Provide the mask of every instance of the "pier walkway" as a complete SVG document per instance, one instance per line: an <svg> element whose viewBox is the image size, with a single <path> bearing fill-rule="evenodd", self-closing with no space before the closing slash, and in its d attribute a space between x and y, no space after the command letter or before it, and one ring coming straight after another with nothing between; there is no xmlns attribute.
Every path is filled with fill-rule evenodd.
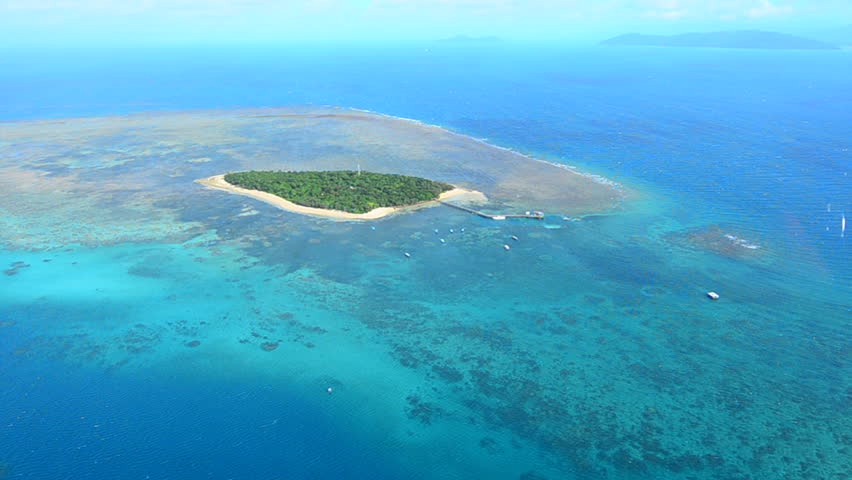
<svg viewBox="0 0 852 480"><path fill-rule="evenodd" d="M494 214L490 214L467 207L452 203L438 200L440 203L449 207L455 208L481 217L493 220L504 220L512 218L537 219L538 220L544 219L544 214L541 212L532 212L521 214L508 214L502 215Z"/></svg>

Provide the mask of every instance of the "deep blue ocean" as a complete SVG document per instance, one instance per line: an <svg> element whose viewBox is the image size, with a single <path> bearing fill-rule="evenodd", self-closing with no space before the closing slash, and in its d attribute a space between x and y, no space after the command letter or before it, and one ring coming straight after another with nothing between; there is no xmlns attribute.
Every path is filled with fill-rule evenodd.
<svg viewBox="0 0 852 480"><path fill-rule="evenodd" d="M506 44L453 45L435 44L392 47L300 47L48 50L0 51L0 144L6 122L166 111L314 105L362 109L438 125L493 144L612 179L635 193L618 211L577 222L576 227L525 231L537 259L532 266L516 264L504 285L471 284L469 297L458 297L425 270L377 287L386 258L346 260L311 243L273 257L249 248L225 256L263 259L240 272L240 288L214 269L188 276L182 273L201 264L183 256L197 243L127 242L96 248L24 247L0 243L0 267L14 269L17 261L31 266L0 278L0 478L65 479L506 478L847 479L852 466L852 230L841 235L841 217L852 215L852 51L790 51L577 47ZM299 297L296 315L332 332L339 321L371 341L329 347L331 358L361 366L360 385L348 385L340 369L324 384L320 363L300 365L303 375L282 374L257 351L244 358L223 348L207 357L174 361L176 348L163 339L132 369L89 362L72 334L52 329L77 323L91 338L136 315L179 315L194 320L244 308L249 322L252 303L290 293L264 289L283 263L291 274L303 265L341 289L364 288L376 304L342 309ZM494 325L479 351L489 360L473 369L461 353L453 374L440 365L453 351L441 339L474 342L469 326L448 328L435 315L464 313L478 325ZM139 254L163 265L155 278L121 290L122 274ZM433 264L485 279L466 249ZM405 329L370 320L396 310L411 317L422 329ZM88 283L106 292L95 300L57 292ZM385 222L379 229L412 232L423 226L411 218ZM408 404L408 426L384 409ZM501 303L507 291L542 302ZM93 266L90 274L68 273L73 262ZM571 320L546 332L541 326L564 316ZM316 237L326 224L301 220ZM540 363L526 373L511 367L527 361ZM711 288L723 294L718 303L703 298ZM180 304L163 307L171 287ZM488 235L508 232L477 224ZM463 280L449 280L453 287L468 288ZM326 383L341 386L327 396Z"/></svg>

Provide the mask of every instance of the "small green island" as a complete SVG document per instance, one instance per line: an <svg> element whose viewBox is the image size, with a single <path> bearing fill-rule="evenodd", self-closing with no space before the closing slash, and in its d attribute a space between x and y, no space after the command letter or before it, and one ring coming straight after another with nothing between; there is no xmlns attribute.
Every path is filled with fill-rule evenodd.
<svg viewBox="0 0 852 480"><path fill-rule="evenodd" d="M274 195L301 206L346 212L356 214L362 214L384 207L401 207L436 200L444 193L453 190L455 186L445 183L412 176L343 170L339 171L251 171L225 174L224 179L228 184L245 189L263 192Z"/></svg>

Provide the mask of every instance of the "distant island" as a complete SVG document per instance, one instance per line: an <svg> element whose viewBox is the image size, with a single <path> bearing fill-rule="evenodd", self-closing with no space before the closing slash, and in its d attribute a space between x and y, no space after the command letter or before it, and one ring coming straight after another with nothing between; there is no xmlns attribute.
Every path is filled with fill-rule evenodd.
<svg viewBox="0 0 852 480"><path fill-rule="evenodd" d="M758 31L721 31L723 32L700 33L689 33L669 36L661 35L647 35L632 33L619 36L603 41L600 45L613 46L649 46L682 47L735 48L760 49L786 49L821 50L838 49L837 46L812 39L774 32Z"/></svg>
<svg viewBox="0 0 852 480"><path fill-rule="evenodd" d="M835 28L812 31L807 36L842 47L852 47L852 24Z"/></svg>
<svg viewBox="0 0 852 480"><path fill-rule="evenodd" d="M342 170L338 171L251 171L225 174L199 180L203 185L256 198L284 209L304 214L350 220L379 218L390 214L402 208L420 206L433 201L461 197L481 202L487 200L481 193L456 187L450 184L412 176Z"/></svg>

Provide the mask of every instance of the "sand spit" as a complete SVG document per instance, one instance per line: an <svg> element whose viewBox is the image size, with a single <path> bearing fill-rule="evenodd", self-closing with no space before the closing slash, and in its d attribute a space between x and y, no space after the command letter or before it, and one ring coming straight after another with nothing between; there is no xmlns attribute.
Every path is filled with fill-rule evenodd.
<svg viewBox="0 0 852 480"><path fill-rule="evenodd" d="M261 191L242 188L228 183L224 178L225 174L221 174L195 181L201 185L235 194L244 195L267 203L285 210L306 215L341 220L375 220L402 211L408 211L420 208L437 205L437 201L430 201L402 207L381 207L362 214L312 207L302 206L275 195ZM483 203L487 202L486 196L480 192L458 187L445 192L440 195L438 200L442 201L453 200L474 203Z"/></svg>

